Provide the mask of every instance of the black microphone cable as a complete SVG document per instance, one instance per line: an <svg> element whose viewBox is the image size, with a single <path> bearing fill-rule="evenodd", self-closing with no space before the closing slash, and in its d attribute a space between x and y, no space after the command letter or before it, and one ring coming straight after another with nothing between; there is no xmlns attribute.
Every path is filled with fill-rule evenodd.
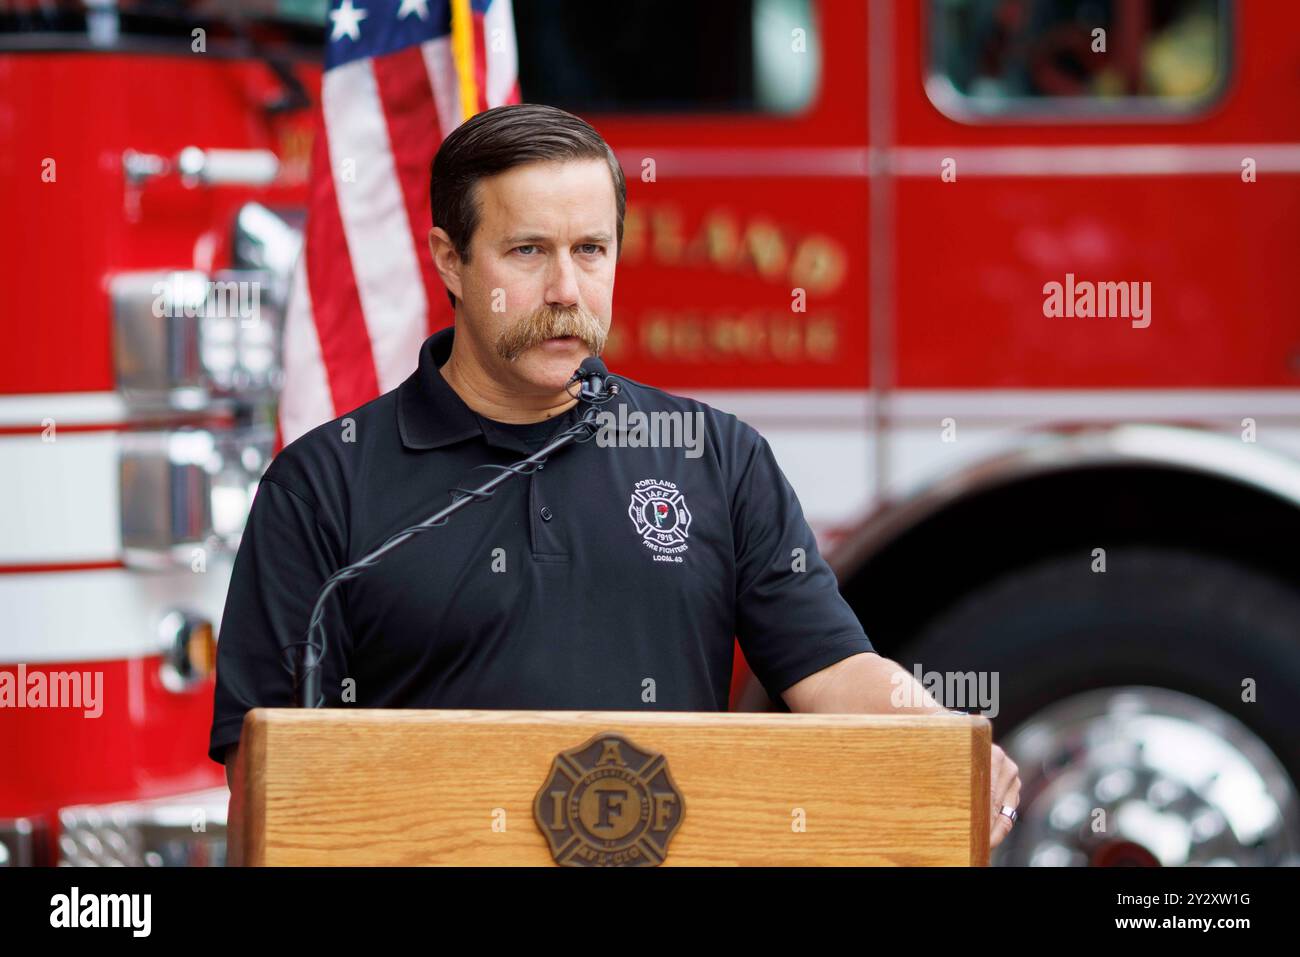
<svg viewBox="0 0 1300 957"><path fill-rule="evenodd" d="M292 673L295 706L318 708L325 704L319 671L327 648L323 614L328 597L339 585L358 576L398 546L422 532L447 524L451 515L470 504L491 499L498 487L516 475L529 475L543 467L550 455L567 445L588 443L599 432L597 408L617 396L620 390L617 380L608 375L599 359L587 359L566 385L566 393L589 405L578 422L554 436L548 444L527 458L509 465L490 463L478 465L472 468L494 470L499 473L475 489L455 487L450 490L451 503L422 522L398 531L365 556L333 573L322 585L310 617L306 639L286 644L282 650L286 666ZM574 397L568 390L577 381L580 393Z"/></svg>

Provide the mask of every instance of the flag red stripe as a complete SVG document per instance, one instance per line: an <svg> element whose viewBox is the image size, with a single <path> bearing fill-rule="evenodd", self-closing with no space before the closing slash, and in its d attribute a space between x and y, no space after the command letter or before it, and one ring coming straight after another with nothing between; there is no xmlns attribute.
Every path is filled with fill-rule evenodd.
<svg viewBox="0 0 1300 957"><path fill-rule="evenodd" d="M472 15L474 42L474 78L477 90L477 110L481 112L490 108L487 99L487 58L488 54L484 26L484 14L475 11Z"/></svg>
<svg viewBox="0 0 1300 957"><path fill-rule="evenodd" d="M307 276L312 304L312 312L336 416L357 407L378 395L378 381L369 335L348 253L329 154L327 129L320 113L313 145L310 210L305 249Z"/></svg>
<svg viewBox="0 0 1300 957"><path fill-rule="evenodd" d="M373 63L380 101L384 110L394 161L429 308L427 320L429 334L445 326L449 318L450 307L434 267L428 243L431 222L428 201L428 175L432 159L441 140L440 129L431 119L437 115L427 68L420 47L412 46L385 57L377 58Z"/></svg>

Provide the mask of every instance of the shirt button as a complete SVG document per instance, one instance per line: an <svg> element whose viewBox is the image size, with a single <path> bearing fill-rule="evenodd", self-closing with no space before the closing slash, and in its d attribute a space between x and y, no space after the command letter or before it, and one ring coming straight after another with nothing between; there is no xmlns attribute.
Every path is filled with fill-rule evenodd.
<svg viewBox="0 0 1300 957"><path fill-rule="evenodd" d="M549 506L543 506L540 510L540 516L544 521L549 522L553 517L553 513Z"/></svg>

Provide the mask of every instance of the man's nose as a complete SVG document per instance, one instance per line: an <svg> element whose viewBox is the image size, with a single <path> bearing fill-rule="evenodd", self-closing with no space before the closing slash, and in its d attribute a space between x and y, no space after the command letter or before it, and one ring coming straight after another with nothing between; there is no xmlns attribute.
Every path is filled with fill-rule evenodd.
<svg viewBox="0 0 1300 957"><path fill-rule="evenodd" d="M570 254L565 250L552 258L547 278L547 285L545 295L547 304L568 307L577 306L579 295L575 264Z"/></svg>

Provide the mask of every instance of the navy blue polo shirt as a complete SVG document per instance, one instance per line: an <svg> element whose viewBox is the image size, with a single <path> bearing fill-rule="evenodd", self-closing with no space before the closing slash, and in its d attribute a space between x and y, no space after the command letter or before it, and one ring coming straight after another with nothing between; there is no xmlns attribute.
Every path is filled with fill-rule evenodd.
<svg viewBox="0 0 1300 957"><path fill-rule="evenodd" d="M773 699L800 680L850 655L873 650L816 544L797 499L764 438L735 416L620 376L621 393L608 404L605 437L562 448L531 476L511 478L490 501L469 505L443 526L415 536L336 590L326 608L326 646L320 672L326 707L726 711L736 638L748 663ZM480 417L462 401L437 370L450 354L455 329L448 328L424 340L416 371L397 388L295 440L276 456L260 482L235 561L220 630L210 756L219 762L240 736L244 715L250 708L292 706L292 677L281 649L304 638L317 593L327 577L448 504L453 487L474 488L495 473L474 466L524 459L586 411L584 403L546 422L515 426ZM678 430L638 428L637 414L677 413ZM702 426L702 442L663 444L693 436L685 417Z"/></svg>

